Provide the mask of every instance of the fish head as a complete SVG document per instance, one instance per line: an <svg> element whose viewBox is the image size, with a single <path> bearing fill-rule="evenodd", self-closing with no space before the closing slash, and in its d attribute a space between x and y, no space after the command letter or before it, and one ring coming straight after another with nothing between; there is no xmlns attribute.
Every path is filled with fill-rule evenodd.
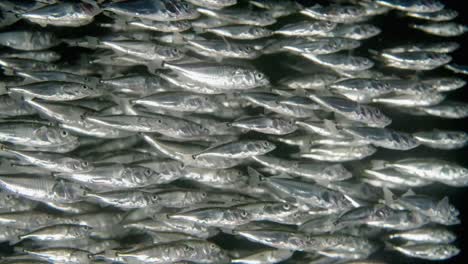
<svg viewBox="0 0 468 264"><path fill-rule="evenodd" d="M193 5L185 1L162 1L166 8L166 9L171 11L170 15L180 18L177 20L190 20L198 18L200 15L199 13Z"/></svg>
<svg viewBox="0 0 468 264"><path fill-rule="evenodd" d="M330 181L336 181L345 180L351 178L352 176L351 172L348 171L343 165L339 164L335 164L335 165L328 166L323 169L322 173L325 174Z"/></svg>
<svg viewBox="0 0 468 264"><path fill-rule="evenodd" d="M264 140L259 140L253 143L254 145L255 143L255 148L259 150L259 151L263 153L267 153L273 151L276 147L276 145L268 141Z"/></svg>
<svg viewBox="0 0 468 264"><path fill-rule="evenodd" d="M269 30L265 28L261 27L252 27L248 29L248 33L255 36L268 36L272 34L273 33Z"/></svg>
<svg viewBox="0 0 468 264"><path fill-rule="evenodd" d="M73 183L64 181L65 180L60 180L54 185L53 190L54 197L67 202L76 202L82 200L82 199L86 194L88 190L83 186L78 184Z"/></svg>
<svg viewBox="0 0 468 264"><path fill-rule="evenodd" d="M154 182L154 178L155 179L159 178L159 173L149 168L138 166L130 166L126 168L125 168L123 172L122 177L130 180L134 183L140 184L142 185L146 185L151 182Z"/></svg>
<svg viewBox="0 0 468 264"><path fill-rule="evenodd" d="M71 171L76 172L86 172L90 171L94 169L94 165L91 163L87 161L79 159L65 158L61 160L62 161L65 167Z"/></svg>
<svg viewBox="0 0 468 264"><path fill-rule="evenodd" d="M46 126L42 126L34 131L34 135L43 140L47 141L51 143L54 143L54 145L73 144L78 144L78 139L77 137L72 135L66 130L60 129L53 127Z"/></svg>

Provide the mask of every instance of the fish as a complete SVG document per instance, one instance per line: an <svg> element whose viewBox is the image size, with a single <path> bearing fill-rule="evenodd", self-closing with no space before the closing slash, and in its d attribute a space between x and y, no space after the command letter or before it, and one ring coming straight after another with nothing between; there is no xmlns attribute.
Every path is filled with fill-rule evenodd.
<svg viewBox="0 0 468 264"><path fill-rule="evenodd" d="M155 21L171 21L190 20L198 18L200 15L192 4L187 3L183 1L171 1L163 0L165 1L138 0L139 1L125 2L118 2L110 3L102 8L103 11L108 11L126 17L135 17Z"/></svg>
<svg viewBox="0 0 468 264"><path fill-rule="evenodd" d="M179 65L168 63L163 63L162 67L165 67L182 75L196 82L203 83L210 87L218 87L224 89L228 89L245 90L268 85L270 80L261 72L257 70L233 65L226 65L199 63Z"/></svg>
<svg viewBox="0 0 468 264"><path fill-rule="evenodd" d="M93 21L95 16L101 12L100 8L94 2L81 2L77 3L60 3L49 5L21 14L21 18L40 25L44 27L48 25L72 27L77 27L87 25Z"/></svg>
<svg viewBox="0 0 468 264"><path fill-rule="evenodd" d="M9 31L0 33L0 45L24 51L32 51L45 50L56 46L60 44L61 40L54 34L50 32L44 31Z"/></svg>
<svg viewBox="0 0 468 264"><path fill-rule="evenodd" d="M436 12L441 10L445 7L444 4L439 1L435 0L426 1L422 0L403 1L399 0L376 0L377 4L390 7L391 8L403 11L423 13L429 13Z"/></svg>
<svg viewBox="0 0 468 264"><path fill-rule="evenodd" d="M424 32L432 35L444 37L453 37L463 35L468 29L465 25L460 24L453 22L435 22L437 23L417 24L410 24L410 27Z"/></svg>
<svg viewBox="0 0 468 264"><path fill-rule="evenodd" d="M468 169L459 160L468 140L459 120L468 116L467 104L459 96L464 92L466 67L459 55L467 26L460 20L461 9L439 0L322 1L318 3L286 0L154 0L112 1L4 0L0 2L0 134L0 241L3 247L1 263L365 263L458 260L463 234L452 229L465 219L452 192L467 185Z"/></svg>
<svg viewBox="0 0 468 264"><path fill-rule="evenodd" d="M411 241L415 242L428 244L432 243L437 244L447 244L453 242L456 238L455 234L448 230L443 228L423 228L416 229L407 231L403 231L395 233L388 235L388 239L402 239L406 241Z"/></svg>

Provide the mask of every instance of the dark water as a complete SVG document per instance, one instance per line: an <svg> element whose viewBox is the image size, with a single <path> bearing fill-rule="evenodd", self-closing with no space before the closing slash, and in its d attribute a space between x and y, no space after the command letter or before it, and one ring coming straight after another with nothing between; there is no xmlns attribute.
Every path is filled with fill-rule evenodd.
<svg viewBox="0 0 468 264"><path fill-rule="evenodd" d="M376 25L383 30L382 34L364 42L362 47L355 51L356 55L368 56L368 48L379 50L387 47L419 41L441 41L448 40L440 37L436 37L408 28L409 23L419 21L410 18L404 17L396 12L391 12L385 15L381 15L368 22ZM459 255L447 261L438 263L468 263L468 204L468 193L467 188L454 188L441 185L416 190L416 192L436 196L440 198L448 195L451 201L460 211L462 224L450 228L459 236L455 244L462 250ZM407 132L413 132L423 130L430 130L434 128L457 130L468 130L468 119L450 120L406 115L383 107L384 112L393 119L391 128ZM425 147L419 147L408 152L385 150L381 149L371 158L380 159L398 159L411 156L430 157L452 160L468 168L468 149L450 151L429 149ZM290 56L286 58L284 54L264 56L255 62L255 66L266 73L275 81L291 73L285 65L286 61L304 60L298 57ZM99 29L92 25L71 29L55 28L50 28L62 37L72 37L88 35L98 36L107 33L105 29ZM229 236L224 235L213 238L213 241L224 248L253 247L257 245ZM456 38L449 38L460 43L462 47L452 54L454 62L460 64L468 64L468 39L466 35ZM428 263L424 261L402 257L401 255L380 250L372 259L383 259L389 263ZM460 14L456 21L468 25L468 15L465 10L466 0L452 0L444 1L448 7L457 10ZM62 45L53 49L61 52L65 57L71 63L87 52L84 48L70 48ZM468 102L468 88L466 87L449 94L448 98ZM10 27L2 30L6 31L10 29L42 29L38 26L32 25L21 21ZM420 77L441 76L452 74L446 70L440 69L417 75ZM0 252L4 253L12 250L4 242L0 247ZM295 20L299 17L292 16L282 20L282 24ZM300 1L305 5L311 5L317 1ZM99 15L96 20L106 21L106 17Z"/></svg>

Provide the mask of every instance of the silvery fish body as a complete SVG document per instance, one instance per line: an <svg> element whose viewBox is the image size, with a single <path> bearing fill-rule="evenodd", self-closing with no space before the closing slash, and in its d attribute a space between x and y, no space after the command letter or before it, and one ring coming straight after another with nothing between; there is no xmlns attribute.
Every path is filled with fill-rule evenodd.
<svg viewBox="0 0 468 264"><path fill-rule="evenodd" d="M421 228L412 230L399 232L391 234L387 237L390 239L402 239L408 241L416 242L421 243L425 243L444 244L453 242L456 238L455 234L447 229L443 228L438 228L425 227Z"/></svg>
<svg viewBox="0 0 468 264"><path fill-rule="evenodd" d="M414 245L400 246L393 245L389 246L393 249L405 255L417 258L428 260L445 260L457 255L460 253L460 249L453 245L449 244L418 244Z"/></svg>
<svg viewBox="0 0 468 264"><path fill-rule="evenodd" d="M50 177L44 176L18 175L12 176L1 176L0 183L1 188L7 191L27 198L32 200L41 201L49 201L67 203L71 203L81 201L85 191L83 187L75 183L68 182L61 180L56 180Z"/></svg>
<svg viewBox="0 0 468 264"><path fill-rule="evenodd" d="M418 24L411 24L410 27L417 29L432 35L444 37L453 37L462 35L468 30L467 26L453 22L438 22L440 23Z"/></svg>
<svg viewBox="0 0 468 264"><path fill-rule="evenodd" d="M322 106L326 109L334 112L354 121L361 122L373 127L384 127L390 124L391 120L387 117L378 109L370 106L364 105L359 104L348 100L336 97L322 97L311 95L310 98Z"/></svg>
<svg viewBox="0 0 468 264"><path fill-rule="evenodd" d="M51 5L48 5L44 7L30 11L21 15L22 18L38 24L42 26L50 25L59 26L77 27L81 26L86 25L92 22L95 16L101 11L97 5L83 2L77 3L59 3Z"/></svg>
<svg viewBox="0 0 468 264"><path fill-rule="evenodd" d="M409 1L397 0L377 0L376 2L381 5L404 11L413 12L426 13L430 13L439 11L444 8L444 4L436 0L413 0Z"/></svg>
<svg viewBox="0 0 468 264"><path fill-rule="evenodd" d="M431 131L423 132L418 132L413 135L415 139L419 141L423 145L433 148L438 149L455 149L464 147L468 142L468 134L463 131L458 131L436 130Z"/></svg>
<svg viewBox="0 0 468 264"><path fill-rule="evenodd" d="M344 128L344 131L354 136L362 139L367 140L372 144L376 146L392 149L399 150L409 150L418 146L419 142L409 134L396 131L384 128L357 127L350 127L348 128Z"/></svg>
<svg viewBox="0 0 468 264"><path fill-rule="evenodd" d="M144 19L159 21L171 21L188 20L198 18L199 14L193 5L187 3L182 1L170 1L166 0L162 1L146 0L139 0L137 1L111 3L104 7L103 10L112 12L119 15L130 17L136 17Z"/></svg>
<svg viewBox="0 0 468 264"><path fill-rule="evenodd" d="M344 5L332 5L324 7L325 6L316 5L302 10L299 12L314 19L320 20L324 20L339 23L353 23L362 21L366 15L365 8L360 6Z"/></svg>
<svg viewBox="0 0 468 264"><path fill-rule="evenodd" d="M325 21L321 21L313 22L306 21L302 22L286 25L279 29L274 32L277 34L288 36L293 36L297 37L302 36L300 37L314 36L321 33L326 32L333 30L336 26L336 24L332 22Z"/></svg>
<svg viewBox="0 0 468 264"><path fill-rule="evenodd" d="M260 156L254 156L253 159L259 163L265 166L281 172L288 173L293 176L297 176L311 179L315 180L334 181L338 181L345 180L351 177L351 173L348 171L340 164L313 163L282 159L267 155L262 155Z"/></svg>
<svg viewBox="0 0 468 264"><path fill-rule="evenodd" d="M206 31L218 35L235 39L247 40L251 40L256 39L267 37L272 35L274 33L270 30L262 27L258 27L246 25L235 25L231 26L222 26L206 29Z"/></svg>
<svg viewBox="0 0 468 264"><path fill-rule="evenodd" d="M12 48L19 50L29 51L40 50L44 50L55 46L60 44L60 40L52 33L48 32L34 31L11 31L9 32L4 32L0 33L0 45Z"/></svg>
<svg viewBox="0 0 468 264"><path fill-rule="evenodd" d="M216 87L224 89L235 89L239 90L246 89L250 89L268 85L269 81L265 75L258 70L232 65L203 64L199 63L191 64L181 64L183 65L165 63L162 65L194 81L205 84L211 87Z"/></svg>
<svg viewBox="0 0 468 264"><path fill-rule="evenodd" d="M406 14L407 16L420 19L425 20L437 22L448 21L452 20L458 16L458 12L455 10L445 8L439 11L427 13L413 12L407 12Z"/></svg>
<svg viewBox="0 0 468 264"><path fill-rule="evenodd" d="M451 186L463 186L467 184L468 173L467 169L454 163L442 160L437 159L421 158L410 158L388 163L384 165L385 167L394 168L399 171L422 178L427 180L438 181Z"/></svg>
<svg viewBox="0 0 468 264"><path fill-rule="evenodd" d="M8 90L13 93L18 93L28 97L38 98L50 101L65 101L81 99L87 97L101 95L98 89L79 83L60 82L56 81L51 81L49 82L35 83L29 84L22 86L13 87L9 87Z"/></svg>

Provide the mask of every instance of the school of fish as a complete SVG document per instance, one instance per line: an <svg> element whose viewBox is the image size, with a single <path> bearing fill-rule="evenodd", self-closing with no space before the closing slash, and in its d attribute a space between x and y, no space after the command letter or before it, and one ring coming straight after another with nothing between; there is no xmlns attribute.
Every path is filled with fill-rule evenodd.
<svg viewBox="0 0 468 264"><path fill-rule="evenodd" d="M439 156L412 156L413 149L428 148L443 151L464 148L468 142L467 131L433 129L410 132L392 128L392 110L410 118L459 119L468 118L468 103L445 98L447 94L465 86L468 66L452 62L451 53L463 47L453 38L468 32L468 26L456 22L459 12L448 8L440 0L356 0L326 1L305 6L290 0L27 0L1 0L0 5L0 221L0 263L32 264L119 263L143 264L190 263L237 264L300 263L396 263L381 257L382 251L424 261L449 259L461 253L451 226L460 224L459 213L446 196L439 197L420 193L419 188L430 186L468 187L468 168ZM436 41L400 41L398 45L364 48L367 41L383 32L372 20L382 16L408 19L407 30L430 36ZM375 157L386 149L393 152L388 158ZM267 65L261 63L268 57L275 58Z"/></svg>

